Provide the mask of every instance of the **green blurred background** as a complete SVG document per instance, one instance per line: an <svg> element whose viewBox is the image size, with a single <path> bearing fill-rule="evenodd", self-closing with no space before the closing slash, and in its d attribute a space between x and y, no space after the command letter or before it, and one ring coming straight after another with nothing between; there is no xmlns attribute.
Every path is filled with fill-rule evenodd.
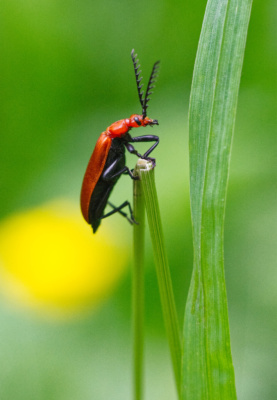
<svg viewBox="0 0 277 400"><path fill-rule="evenodd" d="M188 103L195 56L206 2L202 0L188 1L152 0L133 3L126 0L121 1L3 0L0 5L1 55L0 69L1 91L1 179L0 216L4 219L19 211L23 211L60 197L69 199L78 207L80 187L85 169L97 137L112 122L140 112L130 54L134 47L142 65L144 79L148 79L153 62L160 58L162 63L158 83L149 106L149 116L159 120L160 126L150 131L160 136L160 146L154 151L157 159L156 178L166 242L179 315L182 322L192 265L192 246L189 204L188 141ZM276 2L256 0L253 5L241 82L230 174L225 228L225 262L233 358L235 367L238 399L276 399L276 304L276 210L276 76ZM4 298L0 307L0 396L1 400L84 400L131 400L132 386L131 358L132 354L131 329L131 260L128 271L106 301L98 308L69 319L45 319L35 313L11 305ZM146 349L145 399L168 400L176 397L163 324L150 245L147 237L146 296ZM131 197L131 182L124 176L117 185L112 197L114 204ZM126 245L132 230L120 216L113 216L113 222L127 231ZM128 155L128 165L133 168L135 159Z"/></svg>

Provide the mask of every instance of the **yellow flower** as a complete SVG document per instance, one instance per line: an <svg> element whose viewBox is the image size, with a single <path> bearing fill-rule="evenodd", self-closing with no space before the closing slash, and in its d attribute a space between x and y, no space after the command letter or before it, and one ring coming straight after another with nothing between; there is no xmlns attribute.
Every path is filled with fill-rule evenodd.
<svg viewBox="0 0 277 400"><path fill-rule="evenodd" d="M101 226L97 234L93 235L91 228L82 218L79 209L64 201L60 201L12 216L0 225L0 271L3 284L2 290L10 296L24 303L28 303L35 307L42 306L65 312L76 310L90 304L96 304L111 292L121 276L127 264L129 256L128 248L122 232L112 230L108 218Z"/></svg>

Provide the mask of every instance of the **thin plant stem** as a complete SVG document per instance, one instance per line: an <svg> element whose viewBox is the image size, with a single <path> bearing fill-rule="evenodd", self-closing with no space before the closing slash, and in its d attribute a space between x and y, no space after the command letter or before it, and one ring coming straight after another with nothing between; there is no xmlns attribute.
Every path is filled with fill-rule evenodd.
<svg viewBox="0 0 277 400"><path fill-rule="evenodd" d="M181 361L181 337L174 298L169 267L165 249L157 195L154 176L154 170L151 162L144 160L139 160L137 165L142 185L146 211L147 215L152 243L156 268L161 301L165 325L170 349L177 390L180 397Z"/></svg>
<svg viewBox="0 0 277 400"><path fill-rule="evenodd" d="M134 224L133 236L134 248L134 264L132 284L133 294L133 351L134 363L133 368L134 390L134 400L142 400L143 396L143 369L144 347L144 244L145 222L145 209L142 190L142 185L140 180L134 180L133 193L134 217L137 224ZM133 175L137 174L136 169Z"/></svg>

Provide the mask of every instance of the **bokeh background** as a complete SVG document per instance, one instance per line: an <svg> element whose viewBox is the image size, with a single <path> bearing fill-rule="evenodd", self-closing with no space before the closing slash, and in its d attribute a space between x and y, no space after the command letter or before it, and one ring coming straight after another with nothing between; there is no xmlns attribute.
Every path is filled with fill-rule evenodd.
<svg viewBox="0 0 277 400"><path fill-rule="evenodd" d="M132 264L132 229L119 214L104 221L94 237L79 212L79 193L85 168L98 136L112 122L140 111L130 54L133 47L138 53L146 81L154 61L161 59L161 72L149 109L149 115L161 123L150 132L160 136L160 146L154 151L157 159L156 178L165 238L181 325L192 266L192 246L189 203L188 142L188 106L193 67L206 2L202 0L189 1L151 0L133 3L128 1L2 0L0 5L1 55L0 69L1 91L1 122L0 271L1 275L0 316L0 399L5 400L107 400L128 400L132 398L131 272ZM239 399L273 399L276 395L276 277L276 125L276 1L255 0L248 35L238 106L227 201L225 240L225 261L233 358ZM146 294L145 399L168 400L176 397L162 317L150 243L146 236ZM132 184L129 177L122 177L111 196L115 204L132 198ZM128 166L133 167L136 159L128 154Z"/></svg>

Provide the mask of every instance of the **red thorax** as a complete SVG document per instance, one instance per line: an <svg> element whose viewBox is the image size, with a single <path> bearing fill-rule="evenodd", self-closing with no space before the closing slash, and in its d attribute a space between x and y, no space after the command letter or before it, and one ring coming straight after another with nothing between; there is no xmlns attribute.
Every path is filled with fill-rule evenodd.
<svg viewBox="0 0 277 400"><path fill-rule="evenodd" d="M129 117L131 118L124 119L117 121L112 124L107 128L105 133L110 137L113 138L118 138L123 136L132 128L144 127L148 125L152 126L153 125L158 125L158 121L156 120L151 119L148 117L143 118L143 115L134 114Z"/></svg>

